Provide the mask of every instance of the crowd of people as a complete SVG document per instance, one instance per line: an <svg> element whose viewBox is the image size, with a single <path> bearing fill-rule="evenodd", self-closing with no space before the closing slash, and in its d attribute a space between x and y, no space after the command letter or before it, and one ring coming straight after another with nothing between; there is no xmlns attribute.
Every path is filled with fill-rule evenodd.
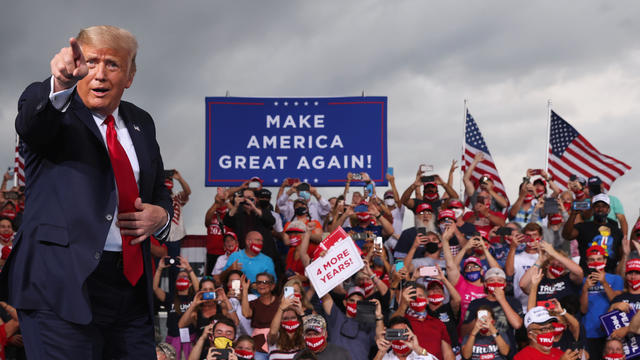
<svg viewBox="0 0 640 360"><path fill-rule="evenodd" d="M446 182L438 175L418 172L414 181L400 194L392 175L386 175L390 188L381 192L365 173L347 175L345 188L339 196L326 198L312 185L292 179L285 180L275 196L255 177L234 188L219 188L204 220L207 228L206 275L198 280L185 258L175 259L174 291L168 294L157 286L169 256L159 263L154 284L157 299L168 311L166 341L173 346L175 358L198 359L449 359L625 359L624 343L638 331L636 324L621 327L608 336L601 325L600 316L615 309L631 315L640 308L640 222L630 228L619 200L604 190L599 178L572 177L568 190L562 192L545 170L527 170L516 200L511 203L495 191L492 176L484 176L475 184L469 175L482 156L478 156L464 175L465 194L457 194L452 185L452 176L457 167L454 160ZM319 242L341 226L361 250L365 267L319 299L304 270L313 260L325 254ZM174 194L176 206L184 206L186 186ZM414 213L413 227L403 227L406 209ZM157 354L162 355L166 344L161 344Z"/></svg>

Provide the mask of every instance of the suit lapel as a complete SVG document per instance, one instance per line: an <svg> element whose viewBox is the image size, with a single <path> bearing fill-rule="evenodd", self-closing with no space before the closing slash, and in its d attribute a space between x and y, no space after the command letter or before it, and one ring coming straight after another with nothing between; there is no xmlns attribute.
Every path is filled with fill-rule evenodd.
<svg viewBox="0 0 640 360"><path fill-rule="evenodd" d="M93 116L89 110L84 104L79 96L75 90L71 102L69 106L75 116L88 127L91 132L104 147L106 153L106 144L94 119Z"/></svg>
<svg viewBox="0 0 640 360"><path fill-rule="evenodd" d="M126 126L135 149L138 160L140 170L139 174L140 192L140 196L144 203L145 197L144 189L148 188L145 183L146 179L145 175L151 167L150 159L148 158L147 143L143 133L143 128L132 113L127 106L123 106L122 101L119 108L119 113Z"/></svg>

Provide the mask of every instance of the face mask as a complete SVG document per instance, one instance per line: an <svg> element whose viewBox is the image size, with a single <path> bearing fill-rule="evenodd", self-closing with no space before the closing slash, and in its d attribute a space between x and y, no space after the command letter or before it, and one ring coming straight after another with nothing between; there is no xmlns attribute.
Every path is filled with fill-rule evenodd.
<svg viewBox="0 0 640 360"><path fill-rule="evenodd" d="M448 225L451 225L446 223L442 223L438 225L441 235L442 233L443 235L446 230Z"/></svg>
<svg viewBox="0 0 640 360"><path fill-rule="evenodd" d="M453 211L455 215L456 219L462 216L464 211L463 209L458 208L454 208Z"/></svg>
<svg viewBox="0 0 640 360"><path fill-rule="evenodd" d="M536 342L541 346L544 348L548 349L552 347L554 338L554 333L552 330L551 332L539 334L536 337Z"/></svg>
<svg viewBox="0 0 640 360"><path fill-rule="evenodd" d="M298 216L302 216L307 214L308 212L307 208L303 206L301 206L295 209L295 215Z"/></svg>
<svg viewBox="0 0 640 360"><path fill-rule="evenodd" d="M311 196L310 192L306 191L300 191L299 193L299 197L305 200L309 200Z"/></svg>
<svg viewBox="0 0 640 360"><path fill-rule="evenodd" d="M628 280L627 282L630 287L634 290L638 290L640 287L640 279L638 280Z"/></svg>
<svg viewBox="0 0 640 360"><path fill-rule="evenodd" d="M538 190L535 190L536 197L537 195L538 197L546 193L546 189L542 189Z"/></svg>
<svg viewBox="0 0 640 360"><path fill-rule="evenodd" d="M567 327L563 324L558 322L554 322L553 324L555 329L554 332L554 336L559 336L563 333L566 328Z"/></svg>
<svg viewBox="0 0 640 360"><path fill-rule="evenodd" d="M254 358L254 352L246 350L239 349L235 349L235 354L236 352L237 357L248 360L250 360Z"/></svg>
<svg viewBox="0 0 640 360"><path fill-rule="evenodd" d="M409 353L411 350L408 345L407 345L400 340L395 340L391 342L391 346L394 353L401 356Z"/></svg>
<svg viewBox="0 0 640 360"><path fill-rule="evenodd" d="M484 252L483 248L481 248L477 247L479 248L474 248L473 251L476 256L477 257L481 257L484 253Z"/></svg>
<svg viewBox="0 0 640 360"><path fill-rule="evenodd" d="M368 222L370 219L370 214L366 212L361 212L356 214L359 221L364 222Z"/></svg>
<svg viewBox="0 0 640 360"><path fill-rule="evenodd" d="M489 329L487 328L482 328L478 331L483 335L487 335L489 333Z"/></svg>
<svg viewBox="0 0 640 360"><path fill-rule="evenodd" d="M296 247L300 244L301 240L301 235L297 234L295 235L291 235L289 236L290 242L290 246L292 247Z"/></svg>
<svg viewBox="0 0 640 360"><path fill-rule="evenodd" d="M390 207L390 206L394 206L396 204L394 199L392 198L388 198L384 200L385 204Z"/></svg>
<svg viewBox="0 0 640 360"><path fill-rule="evenodd" d="M564 273L565 268L562 266L549 266L549 270L554 276L559 277Z"/></svg>
<svg viewBox="0 0 640 360"><path fill-rule="evenodd" d="M588 263L588 268L590 269L594 269L598 271L600 271L604 269L606 265L606 263L604 262L591 262L593 263Z"/></svg>
<svg viewBox="0 0 640 360"><path fill-rule="evenodd" d="M432 254L436 253L439 250L438 243L430 242L426 244L425 244L424 248L427 253Z"/></svg>
<svg viewBox="0 0 640 360"><path fill-rule="evenodd" d="M443 302L445 298L444 295L440 294L430 294L432 295L428 295L427 298L428 302L435 306L439 306Z"/></svg>
<svg viewBox="0 0 640 360"><path fill-rule="evenodd" d="M621 353L611 353L604 356L604 360L612 360L625 359L625 354Z"/></svg>
<svg viewBox="0 0 640 360"><path fill-rule="evenodd" d="M433 201L438 199L438 193L436 192L425 192L424 197L425 200L429 201Z"/></svg>
<svg viewBox="0 0 640 360"><path fill-rule="evenodd" d="M213 340L213 344L216 349L225 349L232 346L232 340L229 339L225 337L215 337Z"/></svg>
<svg viewBox="0 0 640 360"><path fill-rule="evenodd" d="M593 218L594 218L594 222L599 223L603 223L606 221L607 215L608 214L604 214L594 213Z"/></svg>
<svg viewBox="0 0 640 360"><path fill-rule="evenodd" d="M576 198L576 200L581 200L585 198L586 196L586 195L583 190L575 190L573 191Z"/></svg>
<svg viewBox="0 0 640 360"><path fill-rule="evenodd" d="M282 321L281 323L281 327L284 328L287 333L294 333L299 326L300 326L300 322L297 320L291 320L289 321Z"/></svg>
<svg viewBox="0 0 640 360"><path fill-rule="evenodd" d="M11 239L13 235L13 233L9 233L5 234L0 233L0 239L1 239L6 242L7 241Z"/></svg>
<svg viewBox="0 0 640 360"><path fill-rule="evenodd" d="M534 198L534 196L530 194L526 194L528 195L525 195L524 199L524 203L531 203L531 202Z"/></svg>
<svg viewBox="0 0 640 360"><path fill-rule="evenodd" d="M488 292L492 294L493 294L496 289L501 288L499 289L503 289L505 288L505 284L501 283L488 283L486 284Z"/></svg>
<svg viewBox="0 0 640 360"><path fill-rule="evenodd" d="M326 341L326 340L325 336L319 335L320 336L315 336L305 337L305 341L306 345L311 351L316 352L320 350L324 345Z"/></svg>
<svg viewBox="0 0 640 360"><path fill-rule="evenodd" d="M190 284L190 282L188 279L184 278L178 278L176 281L176 290L179 291L183 291L188 289Z"/></svg>
<svg viewBox="0 0 640 360"><path fill-rule="evenodd" d="M347 303L346 308L346 314L350 317L355 317L357 312L357 303Z"/></svg>
<svg viewBox="0 0 640 360"><path fill-rule="evenodd" d="M567 212L571 209L571 203L563 203L563 206Z"/></svg>
<svg viewBox="0 0 640 360"><path fill-rule="evenodd" d="M376 277L381 278L382 278L383 274L383 271L379 270L375 270L373 271L376 276Z"/></svg>
<svg viewBox="0 0 640 360"><path fill-rule="evenodd" d="M551 225L557 225L562 223L563 221L562 216L558 214L560 216L556 216L554 215L549 217L549 218Z"/></svg>
<svg viewBox="0 0 640 360"><path fill-rule="evenodd" d="M474 282L480 279L481 277L481 271L474 271L470 272L465 272L464 275L465 279L466 279L471 282Z"/></svg>
<svg viewBox="0 0 640 360"><path fill-rule="evenodd" d="M368 280L363 283L363 287L365 291L365 294L369 294L369 293L373 292L375 286L373 282Z"/></svg>
<svg viewBox="0 0 640 360"><path fill-rule="evenodd" d="M16 218L17 214L15 210L5 210L0 213L0 216L8 218L11 220L13 220Z"/></svg>
<svg viewBox="0 0 640 360"><path fill-rule="evenodd" d="M427 303L427 299L424 297L416 297L416 299L415 300L410 302L410 306L413 311L417 312L421 312L425 311Z"/></svg>
<svg viewBox="0 0 640 360"><path fill-rule="evenodd" d="M252 251L256 253L260 253L262 249L263 245L262 244L258 244L254 243L250 245L251 252Z"/></svg>
<svg viewBox="0 0 640 360"><path fill-rule="evenodd" d="M171 191L174 185L172 180L170 179L166 179L168 180L165 180L164 184L167 189Z"/></svg>

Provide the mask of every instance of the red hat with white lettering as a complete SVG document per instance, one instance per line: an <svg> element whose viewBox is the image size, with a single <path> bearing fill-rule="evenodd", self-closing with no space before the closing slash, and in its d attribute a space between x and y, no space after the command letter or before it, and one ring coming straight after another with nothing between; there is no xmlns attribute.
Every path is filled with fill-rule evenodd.
<svg viewBox="0 0 640 360"><path fill-rule="evenodd" d="M449 208L462 208L464 207L462 202L458 200L451 200L449 203Z"/></svg>
<svg viewBox="0 0 640 360"><path fill-rule="evenodd" d="M586 250L586 254L587 256L598 255L607 256L607 254L603 247L599 245L593 245Z"/></svg>
<svg viewBox="0 0 640 360"><path fill-rule="evenodd" d="M625 267L625 272L627 273L633 271L635 271L640 272L640 259L630 259L632 260L628 260Z"/></svg>
<svg viewBox="0 0 640 360"><path fill-rule="evenodd" d="M426 210L426 211L433 212L433 210L430 204L426 203L420 203L416 208L415 213L417 214L421 213Z"/></svg>
<svg viewBox="0 0 640 360"><path fill-rule="evenodd" d="M454 220L456 219L455 214L453 210L445 209L447 210L440 210L438 214L438 221L440 221L447 218Z"/></svg>

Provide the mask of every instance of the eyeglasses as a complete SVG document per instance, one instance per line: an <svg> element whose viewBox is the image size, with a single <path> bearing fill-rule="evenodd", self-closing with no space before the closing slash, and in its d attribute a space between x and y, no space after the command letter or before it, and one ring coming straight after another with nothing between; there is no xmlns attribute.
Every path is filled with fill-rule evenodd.
<svg viewBox="0 0 640 360"><path fill-rule="evenodd" d="M263 284L261 285L270 284L274 283L270 280L258 280L254 283L259 284Z"/></svg>
<svg viewBox="0 0 640 360"><path fill-rule="evenodd" d="M214 278L212 276L206 275L204 276L202 276L200 281L214 281Z"/></svg>

